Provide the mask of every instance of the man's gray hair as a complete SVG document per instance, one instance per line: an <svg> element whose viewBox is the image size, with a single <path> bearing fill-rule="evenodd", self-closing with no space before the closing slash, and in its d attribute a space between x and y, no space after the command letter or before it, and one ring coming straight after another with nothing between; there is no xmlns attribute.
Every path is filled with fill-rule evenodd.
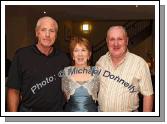
<svg viewBox="0 0 167 124"><path fill-rule="evenodd" d="M39 18L36 25L36 30L41 26L41 22L46 19L53 21L53 22L55 26L55 30L58 31L58 25L55 19L53 19L53 18L48 16L44 16L44 17Z"/></svg>
<svg viewBox="0 0 167 124"><path fill-rule="evenodd" d="M108 29L107 34L108 37L108 33L112 30L116 28L117 28L121 29L124 33L124 34L127 38L128 36L126 29L122 26L118 25L119 26L112 26Z"/></svg>

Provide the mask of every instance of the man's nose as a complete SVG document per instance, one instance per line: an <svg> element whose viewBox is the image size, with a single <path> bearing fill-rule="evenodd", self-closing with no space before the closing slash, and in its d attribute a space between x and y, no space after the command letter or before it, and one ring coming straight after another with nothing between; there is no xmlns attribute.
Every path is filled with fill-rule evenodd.
<svg viewBox="0 0 167 124"><path fill-rule="evenodd" d="M116 39L114 42L114 46L118 46L118 41Z"/></svg>
<svg viewBox="0 0 167 124"><path fill-rule="evenodd" d="M48 38L50 35L50 31L48 30L47 29L45 34Z"/></svg>

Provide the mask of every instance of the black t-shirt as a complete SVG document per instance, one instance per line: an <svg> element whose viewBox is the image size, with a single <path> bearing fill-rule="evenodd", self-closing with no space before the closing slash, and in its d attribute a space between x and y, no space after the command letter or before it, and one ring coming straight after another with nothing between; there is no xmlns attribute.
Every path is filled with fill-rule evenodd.
<svg viewBox="0 0 167 124"><path fill-rule="evenodd" d="M59 51L54 49L52 53L48 56L46 56L39 51L36 46L37 45L33 45L28 47L22 48L17 51L11 66L8 79L7 86L8 87L17 89L21 91L22 100L21 105L26 112L27 111L44 111L42 112L51 111L62 111L64 102L64 97L63 93L61 89L61 79L58 75L61 70L65 67L69 65L69 60L67 56L63 53Z"/></svg>
<svg viewBox="0 0 167 124"><path fill-rule="evenodd" d="M5 61L5 77L8 77L8 73L11 65L11 61L10 60L6 58Z"/></svg>

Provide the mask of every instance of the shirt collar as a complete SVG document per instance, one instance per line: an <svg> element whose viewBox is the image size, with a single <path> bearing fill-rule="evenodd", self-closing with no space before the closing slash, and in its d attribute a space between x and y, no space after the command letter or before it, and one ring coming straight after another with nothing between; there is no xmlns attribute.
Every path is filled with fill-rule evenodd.
<svg viewBox="0 0 167 124"><path fill-rule="evenodd" d="M124 57L119 63L116 68L120 66L120 65L124 63L127 58L129 54L129 51L128 48ZM110 56L109 50L106 54L110 63L112 64L111 55ZM113 66L114 65L112 65L112 66Z"/></svg>
<svg viewBox="0 0 167 124"><path fill-rule="evenodd" d="M36 44L33 44L33 50L38 54L43 56L47 56L46 55L42 53L41 52L37 47ZM54 46L52 51L48 56L49 57L55 55L57 53L55 48Z"/></svg>

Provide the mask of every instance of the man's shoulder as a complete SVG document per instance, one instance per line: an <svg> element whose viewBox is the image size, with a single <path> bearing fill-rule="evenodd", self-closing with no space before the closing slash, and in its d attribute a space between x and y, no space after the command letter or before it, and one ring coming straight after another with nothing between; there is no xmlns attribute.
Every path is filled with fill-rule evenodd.
<svg viewBox="0 0 167 124"><path fill-rule="evenodd" d="M106 62L108 56L108 52L106 53L100 57L96 63L97 64L98 63L102 63Z"/></svg>
<svg viewBox="0 0 167 124"><path fill-rule="evenodd" d="M59 49L56 49L56 53L59 55L63 56L67 56L66 53Z"/></svg>
<svg viewBox="0 0 167 124"><path fill-rule="evenodd" d="M32 50L33 46L34 45L30 45L28 46L22 47L17 49L16 51L16 55L21 55L27 52L30 52Z"/></svg>
<svg viewBox="0 0 167 124"><path fill-rule="evenodd" d="M104 59L108 56L108 52L104 54L98 59Z"/></svg>
<svg viewBox="0 0 167 124"><path fill-rule="evenodd" d="M33 45L28 45L30 46L25 46L17 49L16 52L16 53L20 53L31 50L33 47Z"/></svg>
<svg viewBox="0 0 167 124"><path fill-rule="evenodd" d="M66 63L66 65L70 65L70 57L67 55L69 54L59 49L56 49L55 58L60 60L62 63Z"/></svg>
<svg viewBox="0 0 167 124"><path fill-rule="evenodd" d="M63 51L59 49L56 49L56 54L54 55L57 55L62 58L65 59L69 59L69 58L66 52Z"/></svg>
<svg viewBox="0 0 167 124"><path fill-rule="evenodd" d="M133 61L135 60L138 61L146 63L145 62L147 61L143 60L145 59L140 56L136 54L129 52L129 56L132 57Z"/></svg>

